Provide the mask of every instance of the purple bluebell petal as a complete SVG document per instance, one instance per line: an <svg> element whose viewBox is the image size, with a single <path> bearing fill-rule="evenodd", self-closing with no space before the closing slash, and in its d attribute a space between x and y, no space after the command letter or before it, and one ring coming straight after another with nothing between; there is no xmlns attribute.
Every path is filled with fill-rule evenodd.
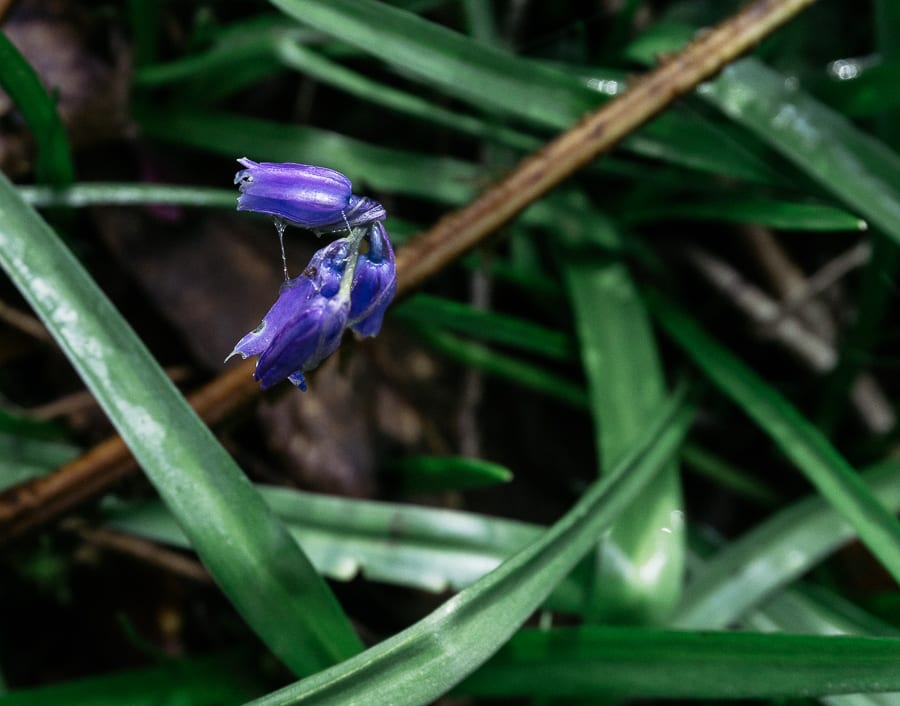
<svg viewBox="0 0 900 706"><path fill-rule="evenodd" d="M284 283L281 287L278 299L263 318L258 327L244 336L236 345L226 361L235 355L240 355L242 359L263 353L271 344L273 338L282 328L293 312L304 307L307 300L315 290L314 280L304 274Z"/></svg>
<svg viewBox="0 0 900 706"><path fill-rule="evenodd" d="M255 379L261 382L261 389L267 389L278 382L303 371L312 369L339 347L346 326L349 301L341 297L327 298L316 295L307 301L306 307L300 311L276 334L268 348L260 356L254 375Z"/></svg>
<svg viewBox="0 0 900 706"><path fill-rule="evenodd" d="M246 157L237 161L246 168L236 173L235 182L240 188L237 209L243 211L251 211L269 214L299 226L314 229L344 222L344 214L350 207L352 188L350 180L340 172L322 167L291 163L256 163Z"/></svg>
<svg viewBox="0 0 900 706"><path fill-rule="evenodd" d="M396 292L397 282L394 253L390 240L384 227L379 221L369 227L367 234L369 242L369 252L359 255L351 293L351 305L348 317L348 327L361 336L375 336L380 330L384 314Z"/></svg>

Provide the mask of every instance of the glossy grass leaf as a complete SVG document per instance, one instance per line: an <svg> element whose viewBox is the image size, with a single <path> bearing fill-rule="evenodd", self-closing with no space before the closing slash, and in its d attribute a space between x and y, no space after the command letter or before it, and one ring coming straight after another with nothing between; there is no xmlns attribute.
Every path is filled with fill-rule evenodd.
<svg viewBox="0 0 900 706"><path fill-rule="evenodd" d="M37 186L18 186L18 192L25 201L36 207L60 206L78 208L94 205L135 205L168 204L190 206L224 208L236 208L236 197L234 189L219 189L203 187L119 182L92 182L75 184L62 188L52 188Z"/></svg>
<svg viewBox="0 0 900 706"><path fill-rule="evenodd" d="M798 632L803 634L876 636L898 638L897 632L856 608L852 617L841 608L835 608L836 594L826 595L825 591L810 592L805 588L784 591L756 610L748 614L742 622L745 627L767 632ZM823 696L818 699L828 706L900 706L900 691L884 693L863 693Z"/></svg>
<svg viewBox="0 0 900 706"><path fill-rule="evenodd" d="M0 31L0 85L11 98L32 130L39 149L36 167L37 179L58 186L65 186L74 179L74 169L66 133L53 101L44 88L35 71L5 34Z"/></svg>
<svg viewBox="0 0 900 706"><path fill-rule="evenodd" d="M900 157L886 145L863 132L849 121L785 79L782 75L753 58L740 61L725 68L718 78L701 86L697 93L776 149L838 200L876 226L900 244Z"/></svg>
<svg viewBox="0 0 900 706"><path fill-rule="evenodd" d="M482 111L511 116L534 125L557 130L569 127L608 97L589 88L575 71L565 71L528 59L512 55L464 36L403 10L370 0L273 0L272 4L300 22L346 42L390 65L405 76L411 76L447 94L468 102ZM768 165L694 116L673 126L671 116L664 115L624 143L644 156L667 158L690 167L767 182L782 183L782 177Z"/></svg>
<svg viewBox="0 0 900 706"><path fill-rule="evenodd" d="M900 690L900 638L884 638L751 633L747 632L672 632L633 628L584 627L571 629L521 631L487 665L460 686L459 692L481 696L511 696L651 698L731 699L786 698Z"/></svg>
<svg viewBox="0 0 900 706"><path fill-rule="evenodd" d="M308 493L286 488L257 486L261 495L285 524L321 573L335 579L348 581L360 574L367 578L437 592L465 587L495 568L506 558L536 539L545 528L532 524L456 511L374 501L355 500ZM189 547L186 539L171 514L156 501L107 508L107 526L178 546Z"/></svg>
<svg viewBox="0 0 900 706"><path fill-rule="evenodd" d="M235 607L272 650L298 673L309 673L354 653L361 645L336 600L283 526L277 520L231 458L189 406L135 334L78 261L43 220L23 202L7 179L0 175L0 264L41 318L185 530L197 552Z"/></svg>
<svg viewBox="0 0 900 706"><path fill-rule="evenodd" d="M569 512L534 542L503 563L500 567L452 598L421 621L350 660L253 702L258 706L274 704L345 704L362 699L369 703L399 706L428 703L455 685L493 654L543 601L550 591L576 564L631 501L671 459L689 426L692 414L677 397L651 423L639 441L609 475L593 484Z"/></svg>
<svg viewBox="0 0 900 706"><path fill-rule="evenodd" d="M575 242L567 243L577 249L565 259L564 272L573 307L582 360L587 380L601 475L640 436L648 419L666 397L664 377L646 310L625 266L618 261L593 257ZM666 618L679 599L684 559L684 527L678 466L671 464L609 531L612 541L599 547L593 617L599 621L657 623ZM587 227L614 230L610 222L597 218Z"/></svg>
<svg viewBox="0 0 900 706"><path fill-rule="evenodd" d="M671 338L722 392L733 400L780 448L785 455L808 479L854 529L862 541L882 563L895 580L900 581L900 524L873 495L857 473L821 433L775 390L711 337L689 316L663 295L654 291L647 291L646 297L652 313Z"/></svg>
<svg viewBox="0 0 900 706"><path fill-rule="evenodd" d="M534 524L466 512L393 503L340 498L279 487L257 486L258 491L281 519L321 573L333 579L347 581L361 575L371 580L436 592L462 589L480 578L516 552L539 538L547 527ZM105 518L108 527L184 548L191 547L171 513L157 500L135 503L107 503ZM544 607L572 614L584 613L588 605L589 565L584 563L553 590Z"/></svg>
<svg viewBox="0 0 900 706"><path fill-rule="evenodd" d="M675 627L717 629L726 627L779 588L789 584L818 564L822 559L855 536L853 529L838 512L820 497L812 497L779 511L705 561L704 566L687 585L684 598L672 622ZM873 493L892 513L900 512L900 463L889 462L863 474Z"/></svg>

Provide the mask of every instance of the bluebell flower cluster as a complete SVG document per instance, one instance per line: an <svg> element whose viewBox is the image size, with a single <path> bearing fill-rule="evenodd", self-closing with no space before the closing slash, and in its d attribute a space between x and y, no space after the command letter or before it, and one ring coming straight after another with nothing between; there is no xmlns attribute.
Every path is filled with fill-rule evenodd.
<svg viewBox="0 0 900 706"><path fill-rule="evenodd" d="M302 390L307 389L304 373L314 368L338 348L344 333L348 328L361 336L374 336L379 332L385 312L396 292L397 281L393 248L382 221L387 215L378 201L352 194L350 181L341 173L322 167L288 163L257 163L245 158L237 161L245 168L234 177L241 190L237 209L270 214L280 221L310 229L318 233L347 232L346 236L335 240L316 252L302 274L283 283L278 298L257 328L242 338L229 356L259 356L254 376L264 390L286 378Z"/></svg>

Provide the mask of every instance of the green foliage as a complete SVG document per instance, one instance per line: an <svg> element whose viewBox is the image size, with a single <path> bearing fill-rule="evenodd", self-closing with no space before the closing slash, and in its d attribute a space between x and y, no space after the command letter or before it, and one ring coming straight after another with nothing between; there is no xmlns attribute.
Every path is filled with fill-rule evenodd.
<svg viewBox="0 0 900 706"><path fill-rule="evenodd" d="M900 204L896 83L900 76L900 13L889 0L861 9L823 3L677 102L501 229L497 235L388 311L386 343L365 344L374 373L352 393L352 411L381 417L346 446L370 444L380 496L346 498L250 481L286 477L320 451L303 434L273 442L266 425L287 406L266 407L256 426L233 420L224 445L195 414L132 327L150 332L110 280L103 242L64 221L56 232L33 208L64 208L84 220L94 207L190 206L193 219L234 208L233 158L327 164L388 205L387 227L399 246L500 179L522 158L640 80L636 66L651 69L738 3L629 1L589 18L573 3L528 3L523 18L501 3L350 0L272 0L271 6L131 1L103 10L129 39L136 69L121 88L131 98L129 140L183 172L124 182L65 130L58 96L6 35L0 34L0 81L35 144L34 180L0 175L0 265L128 446L152 487L115 488L74 522L45 526L40 542L11 547L3 568L28 586L49 587L79 611L74 542L126 537L132 552L171 568L198 557L237 616L205 595L197 603L248 627L262 643L230 627L226 638L213 627L203 649L220 655L227 639L245 644L239 657L186 658L116 673L20 689L6 636L0 642L0 669L14 686L0 704L107 703L426 704L446 693L481 699L535 697L537 703L646 698L822 700L833 706L899 705L900 466L896 463L896 283ZM21 361L3 323L0 349L0 513L32 497L14 487L71 461L101 437L72 425L35 421L10 390L20 368L41 371L40 352ZM461 410L475 417L484 458L461 456L454 437ZM345 414L313 381L306 424ZM860 284L842 256L863 242L873 247ZM406 444L385 432L412 408L419 440ZM415 393L397 403L398 378L426 359ZM406 623L396 624L403 601L376 583L411 592ZM289 669L261 680L259 666L272 654ZM37 378L35 399L69 392ZM790 358L798 343L828 365ZM73 162L98 181L75 183ZM176 248L163 232L148 250ZM578 626L551 628L556 612ZM698 251L719 268L695 264ZM33 640L53 639L35 624Z"/></svg>

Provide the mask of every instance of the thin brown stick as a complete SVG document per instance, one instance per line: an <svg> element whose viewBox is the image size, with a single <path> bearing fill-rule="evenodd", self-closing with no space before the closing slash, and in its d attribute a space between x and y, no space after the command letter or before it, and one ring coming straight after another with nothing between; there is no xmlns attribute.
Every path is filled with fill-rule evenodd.
<svg viewBox="0 0 900 706"><path fill-rule="evenodd" d="M590 115L519 164L504 180L490 188L466 207L443 218L432 229L397 252L398 293L406 293L456 259L562 181L706 79L811 4L815 0L758 0L715 28L699 35L687 48L629 86L628 90ZM120 437L113 437L49 476L0 493L0 543L45 523L102 492L137 467ZM208 424L214 424L258 396L258 388L251 376L255 363L250 359L232 367L189 397L189 401Z"/></svg>

